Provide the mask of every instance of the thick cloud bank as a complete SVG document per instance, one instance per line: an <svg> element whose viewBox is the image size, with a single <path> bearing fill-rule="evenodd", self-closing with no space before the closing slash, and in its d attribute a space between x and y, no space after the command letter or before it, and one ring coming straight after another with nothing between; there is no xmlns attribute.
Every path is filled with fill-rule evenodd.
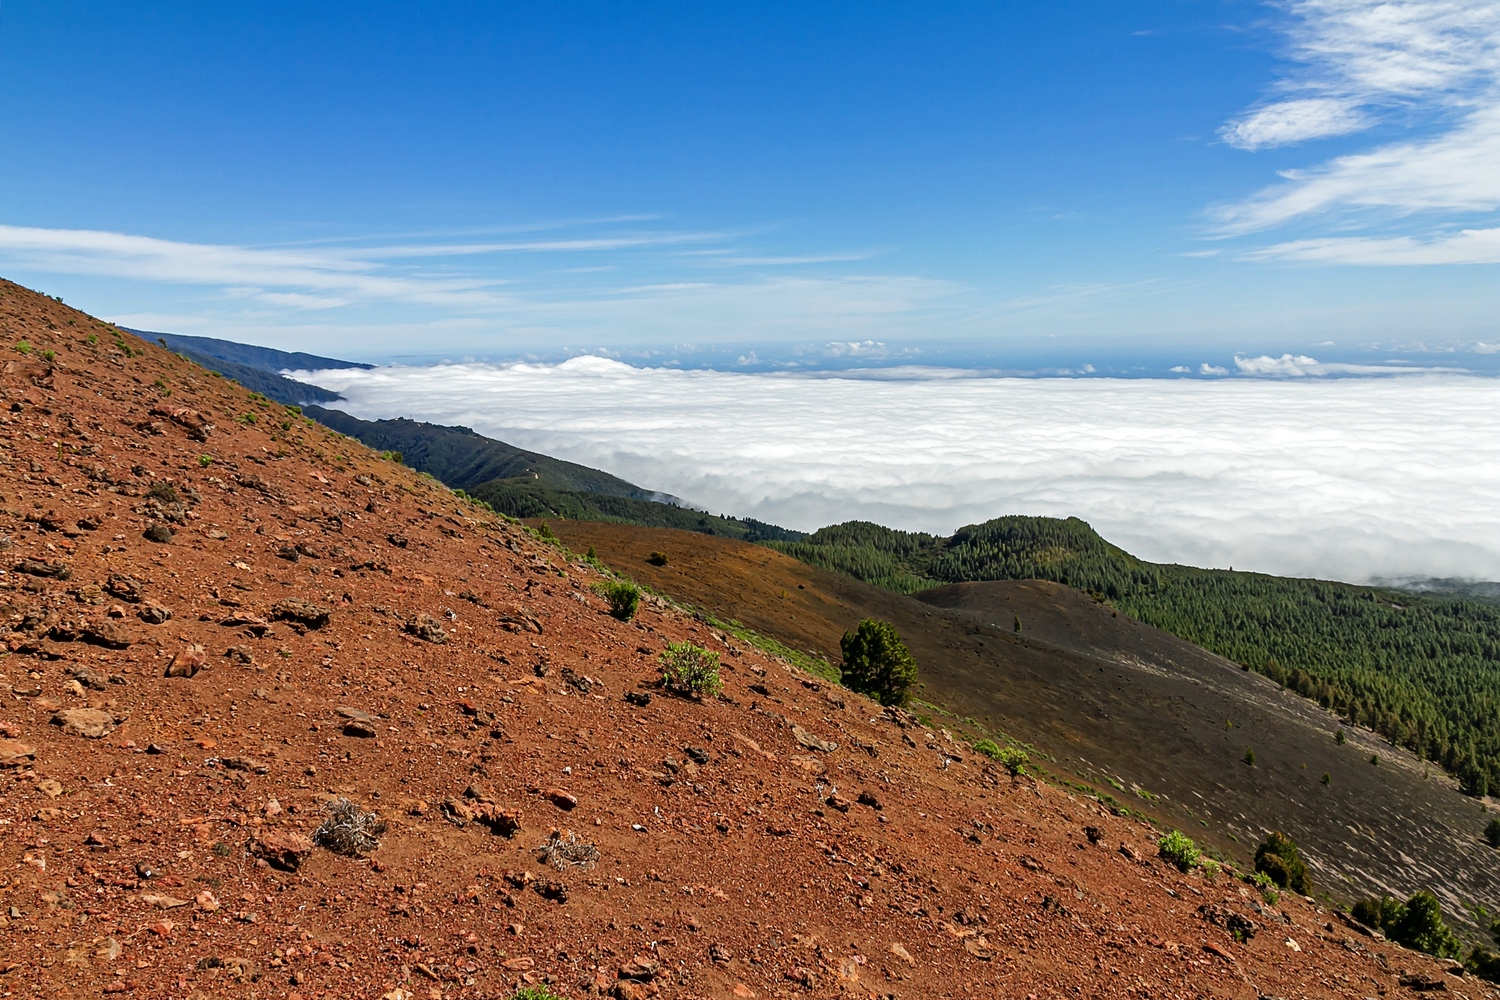
<svg viewBox="0 0 1500 1000"><path fill-rule="evenodd" d="M320 372L310 378L350 397L345 409L367 418L398 415L470 427L508 442L600 468L707 508L806 529L853 518L939 532L1007 513L1081 516L1111 540L1147 559L1351 580L1422 575L1500 579L1500 381L1447 375L1305 381L1045 379L989 378L935 370L816 377L637 368L587 356L556 365L461 365Z"/></svg>

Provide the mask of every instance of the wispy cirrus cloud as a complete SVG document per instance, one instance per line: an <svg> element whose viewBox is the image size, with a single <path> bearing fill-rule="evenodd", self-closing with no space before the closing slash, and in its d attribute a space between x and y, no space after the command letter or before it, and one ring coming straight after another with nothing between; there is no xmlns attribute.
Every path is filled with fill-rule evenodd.
<svg viewBox="0 0 1500 1000"><path fill-rule="evenodd" d="M1378 126L1418 129L1420 136L1335 157L1315 166L1282 171L1282 180L1238 202L1217 207L1210 213L1220 236L1236 236L1332 219L1345 229L1420 224L1425 231L1386 233L1377 238L1341 235L1277 244L1253 256L1350 263L1452 264L1494 262L1485 240L1460 233L1454 216L1500 210L1500 14L1500 0L1289 0L1275 5L1286 13L1287 57L1295 67L1274 87L1267 101L1226 124L1219 134L1228 144L1250 151L1355 134Z"/></svg>
<svg viewBox="0 0 1500 1000"><path fill-rule="evenodd" d="M412 355L412 323L450 332L451 340L440 345L418 336L424 347L463 355L515 348L650 340L660 343L724 340L825 338L854 340L891 335L941 311L962 290L954 283L901 274L857 273L833 265L864 261L870 254L749 255L736 234L587 225L582 232L529 234L520 239L495 239L493 233L466 234L476 238L345 241L267 247L186 242L118 232L0 225L0 266L9 274L69 274L127 281L141 307L95 310L144 328L279 341L303 327L303 316L318 315L328 344L354 344L361 356ZM160 307L175 294L185 301L174 319ZM579 265L559 269L557 257Z"/></svg>
<svg viewBox="0 0 1500 1000"><path fill-rule="evenodd" d="M481 279L395 274L353 253L195 243L105 231L37 228L0 225L0 260L34 270L125 278L163 283L219 286L234 295L259 298L274 305L326 308L356 299L453 306L494 306L505 300L495 292L495 282Z"/></svg>

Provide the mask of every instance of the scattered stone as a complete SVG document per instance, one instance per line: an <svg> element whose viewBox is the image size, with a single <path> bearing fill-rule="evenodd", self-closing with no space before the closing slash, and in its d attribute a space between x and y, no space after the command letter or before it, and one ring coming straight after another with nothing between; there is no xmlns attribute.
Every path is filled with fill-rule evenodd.
<svg viewBox="0 0 1500 1000"><path fill-rule="evenodd" d="M366 739L378 737L378 732L373 724L355 720L350 720L344 724L341 731L347 736Z"/></svg>
<svg viewBox="0 0 1500 1000"><path fill-rule="evenodd" d="M901 959L914 967L917 962L909 952L900 942L890 944L887 950L891 954Z"/></svg>
<svg viewBox="0 0 1500 1000"><path fill-rule="evenodd" d="M883 807L879 799L874 793L868 790L862 790L857 797L857 803L876 810L881 810Z"/></svg>
<svg viewBox="0 0 1500 1000"><path fill-rule="evenodd" d="M577 797L559 788L550 788L544 794L547 799L559 808L565 811L571 810L577 806Z"/></svg>
<svg viewBox="0 0 1500 1000"><path fill-rule="evenodd" d="M64 794L63 786L55 779L48 778L39 780L35 786L37 791L51 799L56 799Z"/></svg>
<svg viewBox="0 0 1500 1000"><path fill-rule="evenodd" d="M36 753L34 746L11 739L0 740L0 768L20 767L29 765L34 761Z"/></svg>
<svg viewBox="0 0 1500 1000"><path fill-rule="evenodd" d="M254 658L253 653L247 646L231 646L225 652L224 656L233 662L243 665L250 666L254 664Z"/></svg>
<svg viewBox="0 0 1500 1000"><path fill-rule="evenodd" d="M395 547L404 549L408 547L409 543L409 539L404 535L392 533L387 536L387 541Z"/></svg>
<svg viewBox="0 0 1500 1000"><path fill-rule="evenodd" d="M963 948L972 956L982 961L989 961L993 959L995 953L989 948L989 943L983 935L977 935L970 937L965 937L962 941Z"/></svg>
<svg viewBox="0 0 1500 1000"><path fill-rule="evenodd" d="M89 739L100 739L108 735L116 728L115 718L105 711L89 708L73 708L59 711L51 719L52 724L60 726L64 733L80 736Z"/></svg>
<svg viewBox="0 0 1500 1000"><path fill-rule="evenodd" d="M688 746L683 748L685 755L699 765L707 765L710 759L710 755L708 751L700 748Z"/></svg>
<svg viewBox="0 0 1500 1000"><path fill-rule="evenodd" d="M640 708L649 705L652 696L649 692L639 691L626 691L623 697L625 701Z"/></svg>
<svg viewBox="0 0 1500 1000"><path fill-rule="evenodd" d="M295 832L278 830L263 830L250 839L248 846L249 852L254 856L266 861L273 867L287 871L296 871L315 846L308 837Z"/></svg>
<svg viewBox="0 0 1500 1000"><path fill-rule="evenodd" d="M247 772L262 775L269 774L269 765L248 757L235 756L222 758L220 762L223 767L229 770Z"/></svg>
<svg viewBox="0 0 1500 1000"><path fill-rule="evenodd" d="M106 599L103 589L95 584L88 584L79 588L75 593L75 597L78 602L88 605L95 606L102 604Z"/></svg>
<svg viewBox="0 0 1500 1000"><path fill-rule="evenodd" d="M487 790L477 784L471 784L465 791L462 799L451 797L445 798L441 806L444 817L460 827L472 822L486 826L496 835L510 837L521 829L522 810L502 807Z"/></svg>
<svg viewBox="0 0 1500 1000"><path fill-rule="evenodd" d="M139 603L142 599L142 594L139 582L129 575L121 574L111 574L108 578L104 589L118 599L131 603Z"/></svg>
<svg viewBox="0 0 1500 1000"><path fill-rule="evenodd" d="M716 942L709 946L708 953L712 962L719 964L727 964L733 960L733 952L721 944Z"/></svg>
<svg viewBox="0 0 1500 1000"><path fill-rule="evenodd" d="M160 625L171 619L172 615L171 610L155 604L145 604L137 613L137 617L146 624L153 625Z"/></svg>
<svg viewBox="0 0 1500 1000"><path fill-rule="evenodd" d="M102 691L108 688L108 680L100 676L87 665L79 665L70 670L71 677L83 686L96 691Z"/></svg>
<svg viewBox="0 0 1500 1000"><path fill-rule="evenodd" d="M1418 973L1402 974L1398 981L1400 986L1410 989L1416 992L1447 991L1447 985L1442 979Z"/></svg>
<svg viewBox="0 0 1500 1000"><path fill-rule="evenodd" d="M283 620L295 622L309 629L316 630L328 624L331 614L331 609L315 603L296 599L288 599L277 603L271 610L271 619L276 620Z"/></svg>
<svg viewBox="0 0 1500 1000"><path fill-rule="evenodd" d="M661 969L660 963L651 957L643 955L637 955L621 966L619 972L619 978L641 981L649 981L657 977Z"/></svg>
<svg viewBox="0 0 1500 1000"><path fill-rule="evenodd" d="M151 525L143 532L143 538L148 541L159 544L169 544L173 538L173 532L168 525L159 522Z"/></svg>
<svg viewBox="0 0 1500 1000"><path fill-rule="evenodd" d="M201 646L193 645L174 654L165 671L165 676L169 678L177 677L192 678L203 668L207 665L208 660Z"/></svg>
<svg viewBox="0 0 1500 1000"><path fill-rule="evenodd" d="M191 901L161 894L142 894L139 898L143 904L160 909L173 909L188 906Z"/></svg>
<svg viewBox="0 0 1500 1000"><path fill-rule="evenodd" d="M71 568L65 563L61 561L51 561L29 559L23 559L13 567L16 572L41 578L48 578L62 580L68 580L72 574Z"/></svg>
<svg viewBox="0 0 1500 1000"><path fill-rule="evenodd" d="M1203 904L1197 911L1200 917L1210 923L1225 930L1238 940L1247 941L1254 937L1258 927L1250 918L1219 904Z"/></svg>
<svg viewBox="0 0 1500 1000"><path fill-rule="evenodd" d="M415 636L420 639L437 644L447 643L448 635L438 620L424 613L418 615L412 620L405 623L403 627L404 631Z"/></svg>
<svg viewBox="0 0 1500 1000"><path fill-rule="evenodd" d="M836 793L832 793L825 801L828 806L841 812L848 812L852 805L851 801Z"/></svg>

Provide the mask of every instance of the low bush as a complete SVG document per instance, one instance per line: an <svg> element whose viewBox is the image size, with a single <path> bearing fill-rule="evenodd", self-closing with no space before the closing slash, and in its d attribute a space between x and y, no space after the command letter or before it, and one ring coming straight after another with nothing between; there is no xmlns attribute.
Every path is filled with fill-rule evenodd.
<svg viewBox="0 0 1500 1000"><path fill-rule="evenodd" d="M1483 836L1486 842L1493 848L1500 848L1500 818L1491 818L1484 830Z"/></svg>
<svg viewBox="0 0 1500 1000"><path fill-rule="evenodd" d="M1388 938L1406 947L1440 957L1455 958L1460 954L1460 942L1443 920L1439 901L1431 892L1421 891L1414 893L1404 904L1389 896L1361 900L1355 903L1351 911L1354 918L1369 927L1383 931Z"/></svg>
<svg viewBox="0 0 1500 1000"><path fill-rule="evenodd" d="M1286 835L1278 831L1269 833L1257 848L1254 857L1255 871L1264 874L1280 888L1305 896L1310 894L1311 887L1306 868L1296 844Z"/></svg>
<svg viewBox="0 0 1500 1000"><path fill-rule="evenodd" d="M717 696L723 688L719 673L719 658L717 654L688 641L669 644L666 650L661 655L661 676L664 687L668 690L687 697L700 698Z"/></svg>
<svg viewBox="0 0 1500 1000"><path fill-rule="evenodd" d="M1179 831L1173 830L1158 841L1158 852L1160 856L1183 872L1188 872L1200 864L1201 852L1192 839Z"/></svg>
<svg viewBox="0 0 1500 1000"><path fill-rule="evenodd" d="M641 592L634 584L622 581L606 581L596 585L595 589L608 603L611 615L622 621L627 621L634 617L639 607Z"/></svg>
<svg viewBox="0 0 1500 1000"><path fill-rule="evenodd" d="M983 739L973 744L973 749L1000 764L1013 776L1020 775L1029 761L1029 754L1019 748L999 745L990 739Z"/></svg>
<svg viewBox="0 0 1500 1000"><path fill-rule="evenodd" d="M668 557L664 552L658 551L652 551L649 555L647 560L650 564L658 567L667 565L669 561Z"/></svg>

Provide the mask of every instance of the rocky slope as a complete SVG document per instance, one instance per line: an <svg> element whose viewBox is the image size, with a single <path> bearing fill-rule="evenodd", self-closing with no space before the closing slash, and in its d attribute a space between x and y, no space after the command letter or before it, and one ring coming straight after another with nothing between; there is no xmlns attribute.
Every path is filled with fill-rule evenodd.
<svg viewBox="0 0 1500 1000"><path fill-rule="evenodd" d="M1265 907L1238 882L1180 874L1153 857L1151 830L1058 788L1010 776L906 716L816 681L657 602L626 624L606 615L591 567L362 447L161 350L15 285L0 283L0 325L10 346L0 370L0 518L5 656L0 657L0 987L5 996L507 997L523 983L548 983L558 996L1370 996L1430 982L1469 996L1490 992L1426 959L1353 932L1333 914L1297 898ZM723 656L726 697L699 703L655 688L660 650L688 638ZM379 847L351 857L331 849L362 831L346 824L310 842L341 799L380 816Z"/></svg>

